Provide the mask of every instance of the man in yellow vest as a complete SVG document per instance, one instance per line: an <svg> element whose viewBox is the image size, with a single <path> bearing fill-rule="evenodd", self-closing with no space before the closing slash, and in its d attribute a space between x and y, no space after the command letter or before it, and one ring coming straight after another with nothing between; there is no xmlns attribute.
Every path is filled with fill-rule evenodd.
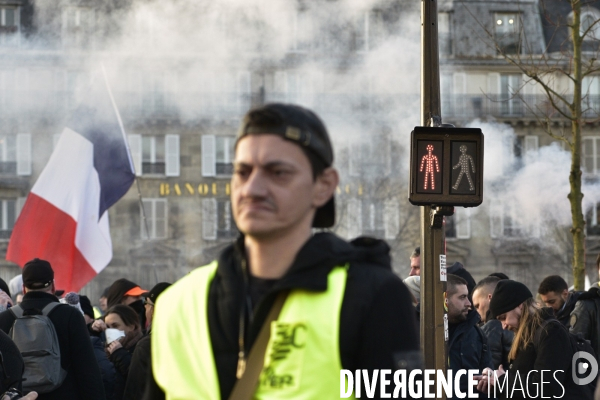
<svg viewBox="0 0 600 400"><path fill-rule="evenodd" d="M224 250L216 261L192 272L162 293L154 315L152 342L153 378L146 393L145 399L230 399L235 386L241 377L253 367L247 358L273 305L281 293L288 293L277 318L270 323L270 338L261 357L263 365L246 398L265 399L329 399L340 398L340 370L364 370L372 382L374 370L395 370L402 356L419 351L417 324L408 290L391 270L389 248L385 242L367 237L348 242L329 232L314 233L313 228L330 228L335 222L334 194L339 182L338 172L333 167L333 149L325 126L312 111L298 106L283 104L267 104L246 114L240 127L235 149L234 171L231 183L231 202L234 219L241 234L239 239ZM377 379L375 399L381 395ZM392 393L393 381L387 388L387 393ZM347 216L350 221L361 216Z"/></svg>

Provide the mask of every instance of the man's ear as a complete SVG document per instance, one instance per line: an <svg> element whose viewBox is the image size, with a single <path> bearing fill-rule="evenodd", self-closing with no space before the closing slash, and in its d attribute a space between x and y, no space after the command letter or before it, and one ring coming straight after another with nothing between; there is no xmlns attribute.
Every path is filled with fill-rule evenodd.
<svg viewBox="0 0 600 400"><path fill-rule="evenodd" d="M329 167L324 170L321 174L317 176L315 184L315 189L314 194L313 205L318 208L326 204L332 196L334 196L337 187L339 183L339 176L337 171L334 167Z"/></svg>

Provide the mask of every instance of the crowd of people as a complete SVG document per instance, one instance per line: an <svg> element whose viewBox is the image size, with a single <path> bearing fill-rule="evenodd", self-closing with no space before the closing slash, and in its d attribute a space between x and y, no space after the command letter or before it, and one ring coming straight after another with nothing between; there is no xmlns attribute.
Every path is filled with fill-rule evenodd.
<svg viewBox="0 0 600 400"><path fill-rule="evenodd" d="M583 374L587 371L574 371L575 366L583 362L588 366L590 359L574 360L575 353L582 351L589 353L600 364L599 340L600 308L600 286L597 281L586 292L570 291L566 281L558 275L548 276L540 282L536 297L523 283L512 280L503 273L494 273L482 279L476 284L470 273L459 263L454 263L448 270L446 301L449 325L448 358L448 368L453 370L464 369L476 369L482 371L478 388L482 393L481 398L492 392L499 398L535 398L540 396L540 389L544 387L544 395L557 398L574 399L591 399L597 385L595 379L589 384L577 384L571 374ZM420 249L416 248L411 257L411 266L409 277L404 280L413 297L413 302L419 319L420 289ZM553 377L549 381L540 371L551 371ZM596 398L600 398L600 385L596 392ZM596 263L600 268L600 255ZM467 384L465 378L460 385Z"/></svg>
<svg viewBox="0 0 600 400"><path fill-rule="evenodd" d="M118 279L102 293L98 311L84 295L57 292L52 264L37 258L26 263L19 278L7 284L0 280L0 389L1 400L12 398L61 400L218 399L333 399L341 396L340 386L352 384L342 370L355 372L356 397L387 398L384 371L423 369L418 328L420 289L420 248L412 254L410 276L404 283L391 269L390 248L384 241L365 237L347 241L326 230L335 224L335 192L340 180L333 163L333 148L324 124L315 113L302 107L283 104L268 104L247 112L238 131L231 188L232 212L241 237L221 251L217 259L172 284L163 282L147 290L126 279ZM598 285L583 293L570 293L562 277L550 276L540 284L538 301L525 285L497 272L477 283L463 265L455 262L448 270L444 307L448 318L448 370L477 370L479 398L531 398L530 392L547 384L544 396L580 400L592 399L593 385L571 379L571 360L580 347L598 359L600 292ZM464 393L472 383L462 374L454 390ZM516 383L526 375L525 386L507 393ZM552 380L532 371L553 370Z"/></svg>

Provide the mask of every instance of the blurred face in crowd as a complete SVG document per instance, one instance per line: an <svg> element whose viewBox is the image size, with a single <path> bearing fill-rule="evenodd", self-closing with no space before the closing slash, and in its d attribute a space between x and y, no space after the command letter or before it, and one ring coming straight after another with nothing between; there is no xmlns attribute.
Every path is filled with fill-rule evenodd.
<svg viewBox="0 0 600 400"><path fill-rule="evenodd" d="M456 292L452 294L447 297L448 315L448 319L450 323L458 323L466 320L468 312L471 306L471 304L468 298L468 290L466 285L455 285Z"/></svg>
<svg viewBox="0 0 600 400"><path fill-rule="evenodd" d="M517 332L522 311L524 305L521 304L514 309L498 316L496 318L502 322L502 328L510 330L514 332Z"/></svg>
<svg viewBox="0 0 600 400"><path fill-rule="evenodd" d="M560 310L563 306L568 297L568 290L565 289L562 293L551 291L545 294L540 294L540 298L546 307L550 307L556 312Z"/></svg>
<svg viewBox="0 0 600 400"><path fill-rule="evenodd" d="M330 167L314 180L310 161L299 146L274 134L252 134L244 137L237 143L232 181L231 203L234 217L238 228L246 235L257 238L276 237L294 231L298 228L309 231L316 208L322 206L330 199L337 184L337 172Z"/></svg>
<svg viewBox="0 0 600 400"><path fill-rule="evenodd" d="M106 297L102 297L99 299L99 303L101 311L104 313L107 311L107 299Z"/></svg>
<svg viewBox="0 0 600 400"><path fill-rule="evenodd" d="M124 296L121 301L121 304L126 305L128 306L136 301L141 299L141 296Z"/></svg>
<svg viewBox="0 0 600 400"><path fill-rule="evenodd" d="M482 321L486 321L486 314L489 309L489 305L492 296L487 287L481 287L474 291L472 296L473 304L474 308L476 309L480 316Z"/></svg>
<svg viewBox="0 0 600 400"><path fill-rule="evenodd" d="M114 313L110 313L112 314L108 314L105 318L105 323L109 329L110 328L117 329L125 332L126 334L131 332L135 330L135 327L133 326L126 325L118 314Z"/></svg>
<svg viewBox="0 0 600 400"><path fill-rule="evenodd" d="M410 266L410 271L409 276L419 276L420 274L420 256L409 259L411 263Z"/></svg>
<svg viewBox="0 0 600 400"><path fill-rule="evenodd" d="M149 327L152 321L152 320L154 309L154 304L147 298L144 300L145 310L146 323L147 323Z"/></svg>

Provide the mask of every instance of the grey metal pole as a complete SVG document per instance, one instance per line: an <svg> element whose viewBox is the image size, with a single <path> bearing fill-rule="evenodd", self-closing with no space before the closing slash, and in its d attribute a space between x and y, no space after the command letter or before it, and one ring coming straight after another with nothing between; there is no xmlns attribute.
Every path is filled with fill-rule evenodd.
<svg viewBox="0 0 600 400"><path fill-rule="evenodd" d="M436 207L425 206L421 208L421 320L420 329L425 368L447 370L447 352L446 345L444 319L445 315L444 306L444 293L446 289L446 282L441 280L440 263L440 255L445 255L445 242L443 224L439 223L441 218ZM422 0L422 33L421 98L421 126L441 126L441 116L438 40L437 17L437 0ZM437 213L437 224L433 224L433 216Z"/></svg>

